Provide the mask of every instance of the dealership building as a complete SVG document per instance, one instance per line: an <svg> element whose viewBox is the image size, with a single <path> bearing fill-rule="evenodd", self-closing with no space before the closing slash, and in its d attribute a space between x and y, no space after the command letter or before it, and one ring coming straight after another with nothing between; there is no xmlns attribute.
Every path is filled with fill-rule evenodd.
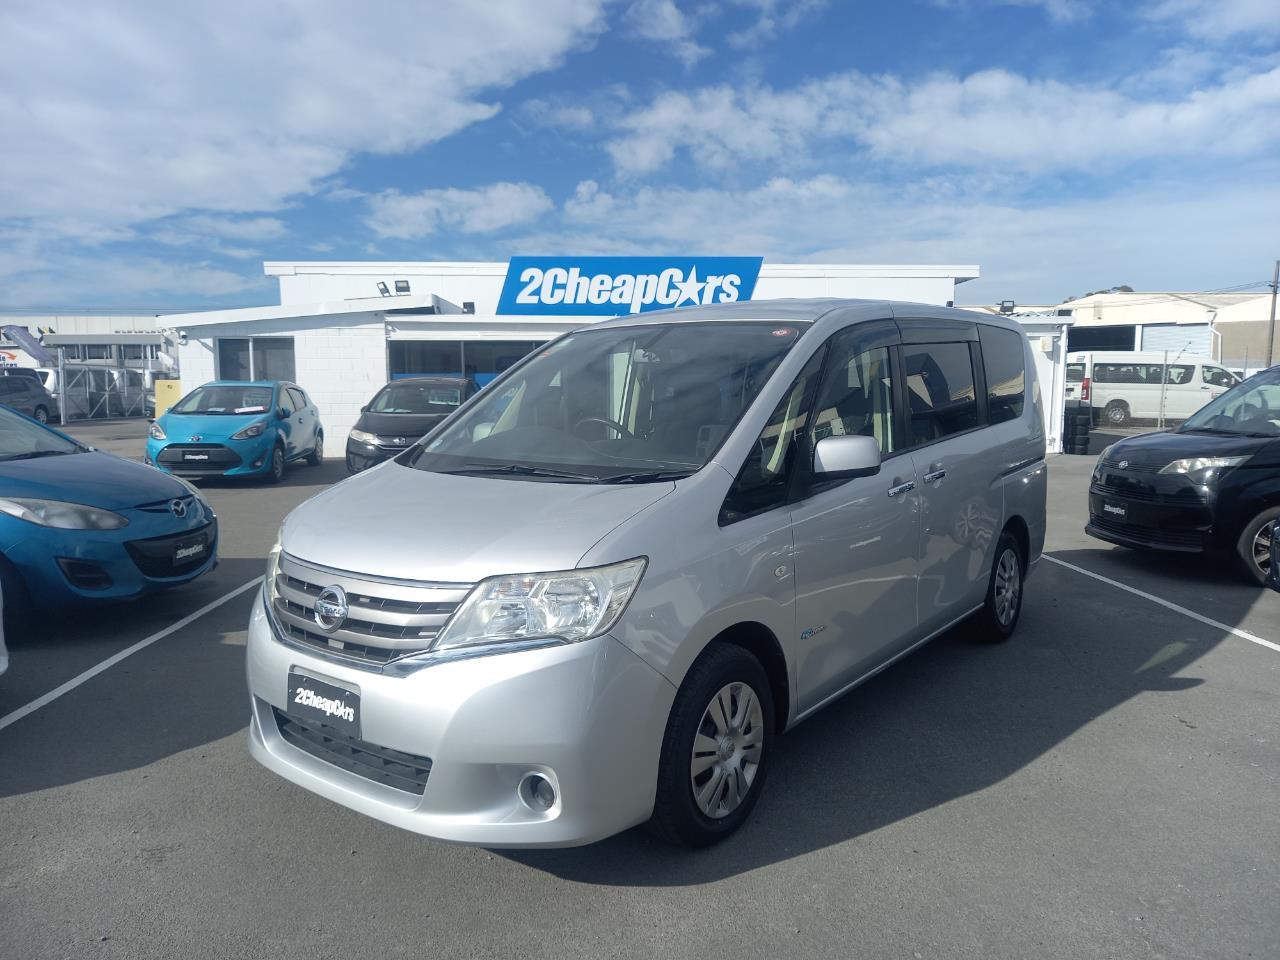
<svg viewBox="0 0 1280 960"><path fill-rule="evenodd" d="M900 300L941 305L954 304L956 285L980 276L975 265L836 265L763 263L760 258L714 257L533 257L501 262L266 262L265 272L279 280L280 305L168 315L159 321L177 333L183 391L212 379L288 379L306 388L319 408L333 456L372 395L389 379L422 374L465 374L482 385L540 345L565 332L615 315L665 307L750 299L835 297Z"/></svg>

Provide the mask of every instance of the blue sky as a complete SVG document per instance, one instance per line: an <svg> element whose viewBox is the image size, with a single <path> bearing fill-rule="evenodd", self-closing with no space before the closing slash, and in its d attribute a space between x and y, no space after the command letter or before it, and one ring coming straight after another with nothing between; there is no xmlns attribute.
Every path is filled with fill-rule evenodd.
<svg viewBox="0 0 1280 960"><path fill-rule="evenodd" d="M261 271L262 259L505 259L513 254L606 253L762 255L769 261L979 263L984 278L961 289L961 302L1048 302L1119 283L1142 289L1220 289L1264 281L1280 249L1280 27L1273 0L897 0L517 0L349 4L325 0L177 5L141 0L111 11L89 0L47 4L15 0L0 15L0 305L205 306L271 303L276 293Z"/></svg>

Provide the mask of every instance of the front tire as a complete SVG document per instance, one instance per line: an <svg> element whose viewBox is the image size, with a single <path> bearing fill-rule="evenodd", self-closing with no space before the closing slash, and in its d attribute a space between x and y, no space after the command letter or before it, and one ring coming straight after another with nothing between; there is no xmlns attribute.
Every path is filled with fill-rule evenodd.
<svg viewBox="0 0 1280 960"><path fill-rule="evenodd" d="M49 414L47 409L43 406L37 406L33 412L33 419L42 424L48 424L49 420Z"/></svg>
<svg viewBox="0 0 1280 960"><path fill-rule="evenodd" d="M1001 536L997 544L985 602L977 618L981 639L993 643L1004 642L1012 636L1019 622L1024 592L1026 559L1018 541L1007 529Z"/></svg>
<svg viewBox="0 0 1280 960"><path fill-rule="evenodd" d="M1270 556L1271 542L1275 528L1271 525L1280 519L1280 507L1273 507L1261 512L1247 524L1238 539L1236 546L1237 557L1243 571L1251 580L1261 586L1266 586L1270 569Z"/></svg>
<svg viewBox="0 0 1280 960"><path fill-rule="evenodd" d="M283 448L277 444L272 450L271 459L267 475L267 479L269 483L276 484L280 483L283 479L285 471L285 457Z"/></svg>
<svg viewBox="0 0 1280 960"><path fill-rule="evenodd" d="M708 647L690 669L676 695L664 735L651 831L671 843L693 847L709 846L731 834L748 818L762 792L773 748L774 708L769 681L759 661L745 649L724 642Z"/></svg>

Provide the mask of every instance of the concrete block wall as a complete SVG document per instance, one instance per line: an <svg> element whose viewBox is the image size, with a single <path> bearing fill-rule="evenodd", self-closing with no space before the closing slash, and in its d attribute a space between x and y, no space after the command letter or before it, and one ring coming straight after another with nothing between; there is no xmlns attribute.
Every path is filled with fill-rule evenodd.
<svg viewBox="0 0 1280 960"><path fill-rule="evenodd" d="M360 409L387 380L387 350L384 324L380 318L374 323L366 313L332 315L319 320L256 321L252 326L253 336L290 336L294 337L295 380L312 398L318 407L325 432L327 457L342 457L348 433L360 415ZM188 343L180 348L182 393L216 378L216 340L249 335L247 330L234 323L187 328Z"/></svg>

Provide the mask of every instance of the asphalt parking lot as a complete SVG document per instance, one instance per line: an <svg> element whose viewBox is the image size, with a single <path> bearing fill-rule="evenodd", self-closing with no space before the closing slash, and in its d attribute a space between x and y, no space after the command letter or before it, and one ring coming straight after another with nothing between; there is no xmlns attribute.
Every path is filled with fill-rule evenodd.
<svg viewBox="0 0 1280 960"><path fill-rule="evenodd" d="M1056 457L1052 461L1048 556L1030 580L1020 631L1007 646L979 646L958 630L935 641L782 738L767 790L747 827L718 847L694 853L668 848L639 830L576 850L511 853L450 846L404 833L308 794L260 768L247 754L243 648L253 584L284 513L345 473L340 461L293 468L281 486L205 485L221 520L221 563L214 573L184 589L142 602L40 624L31 636L11 639L11 668L0 681L1 717L217 600L223 602L0 731L0 957L78 957L697 957L1275 957L1280 955L1280 758L1280 647L1280 595L1246 585L1218 563L1140 555L1094 541L1083 534L1090 457ZM105 424L69 431L125 456L141 452L141 426Z"/></svg>

